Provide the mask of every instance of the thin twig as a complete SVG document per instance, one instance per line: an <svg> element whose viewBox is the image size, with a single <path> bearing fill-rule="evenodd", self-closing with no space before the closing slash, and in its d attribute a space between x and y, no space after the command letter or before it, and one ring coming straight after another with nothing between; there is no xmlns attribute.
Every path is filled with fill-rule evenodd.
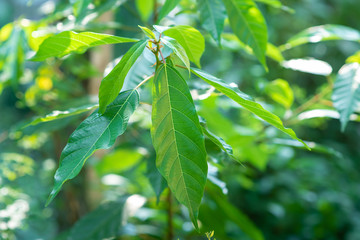
<svg viewBox="0 0 360 240"><path fill-rule="evenodd" d="M152 78L154 75L153 73L151 76L150 74L150 76L146 78L135 87L135 89L137 89L142 85Z"/></svg>

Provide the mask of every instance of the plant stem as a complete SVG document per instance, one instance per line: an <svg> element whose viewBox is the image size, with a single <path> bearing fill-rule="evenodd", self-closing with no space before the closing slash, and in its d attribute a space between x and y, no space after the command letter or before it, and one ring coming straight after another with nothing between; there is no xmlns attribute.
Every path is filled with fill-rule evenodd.
<svg viewBox="0 0 360 240"><path fill-rule="evenodd" d="M174 236L173 218L173 212L172 197L171 190L169 189L167 197L167 214L168 218L167 221L168 225L167 240L173 240Z"/></svg>
<svg viewBox="0 0 360 240"><path fill-rule="evenodd" d="M158 5L157 0L153 0L153 22L155 25L158 19L158 15L157 10Z"/></svg>
<svg viewBox="0 0 360 240"><path fill-rule="evenodd" d="M135 87L135 89L137 89L149 80L155 75L154 74L150 75L150 76L146 78Z"/></svg>

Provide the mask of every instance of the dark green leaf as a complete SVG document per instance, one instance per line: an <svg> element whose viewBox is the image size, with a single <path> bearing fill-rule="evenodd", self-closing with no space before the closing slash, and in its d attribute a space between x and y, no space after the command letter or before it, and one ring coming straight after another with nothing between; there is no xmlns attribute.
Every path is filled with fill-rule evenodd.
<svg viewBox="0 0 360 240"><path fill-rule="evenodd" d="M238 161L234 156L233 153L232 147L228 144L220 137L216 135L207 129L205 120L201 119L200 118L200 122L202 129L203 133L216 145L222 150L230 157L235 160Z"/></svg>
<svg viewBox="0 0 360 240"><path fill-rule="evenodd" d="M106 44L114 44L119 43L134 42L139 41L135 39L119 37L110 35L90 32L86 32L78 33L70 31L66 31L59 34L50 37L45 40L40 46L38 51L34 57L29 60L36 61L42 61L50 57L62 57L73 52L78 53L84 52L88 48Z"/></svg>
<svg viewBox="0 0 360 240"><path fill-rule="evenodd" d="M165 179L160 173L156 166L156 158L155 154L152 154L147 161L147 168L146 175L156 195L157 199L157 203L159 203L160 196L167 186L167 183Z"/></svg>
<svg viewBox="0 0 360 240"><path fill-rule="evenodd" d="M288 41L282 48L285 49L289 49L301 45L309 43L315 43L323 41L336 40L343 40L360 42L360 33L358 30L348 27L340 25L326 24L328 25L323 25L309 28L302 31L291 38Z"/></svg>
<svg viewBox="0 0 360 240"><path fill-rule="evenodd" d="M205 49L205 42L203 37L199 31L194 28L189 26L188 26L181 25L169 28L163 32L165 35L175 39L178 43L180 43L185 50L188 57L190 61L194 62L199 68L200 66L200 59Z"/></svg>
<svg viewBox="0 0 360 240"><path fill-rule="evenodd" d="M198 10L200 14L200 21L202 25L211 35L218 43L220 47L221 44L221 33L223 32L225 17L226 19L226 12L225 7L222 2L221 0L199 0L197 1L198 5Z"/></svg>
<svg viewBox="0 0 360 240"><path fill-rule="evenodd" d="M170 188L179 202L185 205L189 210L191 219L196 228L198 228L197 224L198 210L203 195L207 174L206 152L204 142L204 138L192 98L185 80L181 76L175 69L167 65L161 65L157 70L155 75L153 89L153 102L152 119L153 123L151 131L152 135L153 143L157 155L156 162L158 169L167 181Z"/></svg>
<svg viewBox="0 0 360 240"><path fill-rule="evenodd" d="M104 112L108 104L112 102L117 96L121 90L123 86L125 78L130 69L144 50L148 42L147 40L142 40L133 45L128 51L121 59L120 61L108 75L102 80L99 91L99 112L102 113Z"/></svg>
<svg viewBox="0 0 360 240"><path fill-rule="evenodd" d="M201 70L192 68L192 72L199 77L233 100L249 111L253 113L265 121L274 126L294 139L299 141L305 145L309 149L305 143L301 139L297 138L296 134L292 129L284 127L282 121L275 115L271 113L266 110L259 104L255 102L250 100L248 96L241 92L236 88L231 87L223 81Z"/></svg>
<svg viewBox="0 0 360 240"><path fill-rule="evenodd" d="M137 90L130 90L119 94L115 101L110 104L105 113L101 115L97 111L93 113L79 125L77 129L72 133L67 144L62 152L60 159L60 165L54 176L55 182L54 187L47 202L48 205L58 193L65 182L75 177L79 173L86 161L96 149L107 149L113 145L117 137L123 133L127 127L127 123L131 115L139 104L139 96Z"/></svg>
<svg viewBox="0 0 360 240"><path fill-rule="evenodd" d="M158 15L157 23L159 23L161 19L162 19L170 13L177 5L180 1L181 0L165 0L165 2L160 11Z"/></svg>
<svg viewBox="0 0 360 240"><path fill-rule="evenodd" d="M257 7L253 0L223 0L229 17L230 26L237 37L245 44L251 47L255 55L262 64L267 69L265 56L267 44L267 28L265 20L259 9Z"/></svg>
<svg viewBox="0 0 360 240"><path fill-rule="evenodd" d="M126 198L122 198L121 200L108 202L101 205L96 209L83 217L77 222L71 230L67 240L92 240L107 239L111 238L116 237L123 224L122 222L123 218L123 211L126 200Z"/></svg>
<svg viewBox="0 0 360 240"><path fill-rule="evenodd" d="M344 131L349 120L350 116L355 110L359 110L360 108L360 63L349 63L351 64L346 64L340 69L335 82L334 87L332 98L333 103L335 108L337 109L340 114L341 130Z"/></svg>

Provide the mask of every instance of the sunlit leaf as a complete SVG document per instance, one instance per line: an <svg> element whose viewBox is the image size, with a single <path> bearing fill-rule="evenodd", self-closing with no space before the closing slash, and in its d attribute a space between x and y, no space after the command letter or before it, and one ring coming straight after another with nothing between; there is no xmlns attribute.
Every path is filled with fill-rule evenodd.
<svg viewBox="0 0 360 240"><path fill-rule="evenodd" d="M290 108L292 104L294 99L294 95L292 90L289 85L288 82L282 79L276 79L266 86L266 91L269 96L275 101L279 103L285 107L286 108Z"/></svg>
<svg viewBox="0 0 360 240"><path fill-rule="evenodd" d="M77 53L81 53L87 50L88 48L106 44L114 44L119 43L134 42L139 41L135 39L119 37L106 34L95 33L91 32L86 32L78 33L70 31L66 31L59 34L50 37L43 41L38 50L35 56L29 60L36 61L42 61L50 57L62 57L73 52Z"/></svg>
<svg viewBox="0 0 360 240"><path fill-rule="evenodd" d="M172 27L162 32L165 34L165 35L175 39L178 43L180 43L185 50L188 57L190 61L194 62L199 68L200 66L200 59L205 49L205 42L203 37L199 31L194 28L190 26L179 25L179 26Z"/></svg>
<svg viewBox="0 0 360 240"><path fill-rule="evenodd" d="M255 2L258 2L269 5L269 6L280 9L286 11L290 13L293 13L296 12L292 9L288 7L283 5L279 0L255 0Z"/></svg>
<svg viewBox="0 0 360 240"><path fill-rule="evenodd" d="M165 36L166 37L162 37L161 41L173 51L185 65L190 72L190 63L187 55L186 52L182 46L176 40Z"/></svg>
<svg viewBox="0 0 360 240"><path fill-rule="evenodd" d="M149 28L145 27L139 25L140 29L142 30L145 35L151 39L156 39L155 35Z"/></svg>
<svg viewBox="0 0 360 240"><path fill-rule="evenodd" d="M131 115L139 104L139 96L136 90L130 90L119 94L115 101L110 104L104 114L101 114L96 111L83 121L71 135L67 144L63 150L60 159L60 165L54 176L55 181L53 190L52 191L47 202L48 205L58 193L65 182L75 177L79 173L86 161L96 149L107 149L113 145L117 137L123 133L127 127L127 123Z"/></svg>
<svg viewBox="0 0 360 240"><path fill-rule="evenodd" d="M221 0L197 0L199 15L200 13L200 21L202 25L211 35L218 43L220 46L221 44L221 33L223 32L225 17L226 19L226 12L225 7Z"/></svg>
<svg viewBox="0 0 360 240"><path fill-rule="evenodd" d="M168 185L178 201L186 206L189 210L191 219L195 227L198 228L197 222L199 206L202 198L206 181L207 172L206 153L204 142L204 138L192 98L185 80L182 77L176 70L168 65L161 65L157 70L155 75L153 89L153 95L152 126L151 130L154 147L156 151L156 164L160 172L168 182Z"/></svg>
<svg viewBox="0 0 360 240"><path fill-rule="evenodd" d="M349 63L351 64L346 64L340 69L334 84L334 88L332 96L332 100L335 108L337 109L340 114L341 130L344 131L349 120L350 116L354 111L358 111L360 108L360 63Z"/></svg>
<svg viewBox="0 0 360 240"><path fill-rule="evenodd" d="M289 128L285 128L280 118L266 110L259 104L253 101L245 94L241 92L237 89L233 87L231 87L223 81L201 70L192 68L191 70L194 74L202 79L209 84L213 86L218 90L236 102L249 111L256 115L260 118L287 134L294 139L299 141L306 146L306 145L302 140L298 138L293 130Z"/></svg>
<svg viewBox="0 0 360 240"><path fill-rule="evenodd" d="M287 61L283 61L281 64L283 67L298 71L319 75L327 76L331 74L332 72L332 68L327 62L315 59L292 59Z"/></svg>
<svg viewBox="0 0 360 240"><path fill-rule="evenodd" d="M223 0L228 14L229 18L230 25L235 35L245 44L251 47L255 55L265 68L267 69L266 61L265 56L267 44L267 28L265 20L260 11L257 7L253 0Z"/></svg>
<svg viewBox="0 0 360 240"><path fill-rule="evenodd" d="M327 118L340 119L340 115L338 111L327 109L314 109L312 110L311 110L303 112L297 116L297 119L301 121L304 120L316 118ZM350 121L360 121L360 116L356 114L351 114L349 118Z"/></svg>
<svg viewBox="0 0 360 240"><path fill-rule="evenodd" d="M105 112L107 105L111 103L117 96L121 90L123 86L126 76L130 69L144 50L148 42L147 40L142 40L133 45L128 51L121 59L120 61L108 75L102 80L99 91L99 112L101 113Z"/></svg>
<svg viewBox="0 0 360 240"><path fill-rule="evenodd" d="M159 23L161 19L162 19L166 16L179 4L180 0L165 0L165 2L160 11L158 15L157 23Z"/></svg>
<svg viewBox="0 0 360 240"><path fill-rule="evenodd" d="M124 224L123 219L124 206L127 198L123 198L118 200L105 203L101 205L96 209L83 217L77 222L71 230L68 239L71 240L89 240L108 239L113 238L117 236L119 231Z"/></svg>
<svg viewBox="0 0 360 240"><path fill-rule="evenodd" d="M328 25L324 25L313 27L306 29L289 39L287 43L281 48L285 49L283 50L292 48L301 45L309 43L315 43L323 41L335 40L339 40L356 41L356 42L360 41L360 32L352 28L340 25L330 24L326 24Z"/></svg>
<svg viewBox="0 0 360 240"><path fill-rule="evenodd" d="M89 105L83 106L75 108L71 108L67 110L63 111L55 110L52 112L43 117L38 117L34 118L31 122L27 123L23 128L25 128L29 126L33 126L37 125L41 123L58 120L64 118L77 115L93 110L99 106L96 104L91 104Z"/></svg>
<svg viewBox="0 0 360 240"><path fill-rule="evenodd" d="M147 22L150 16L152 15L153 9L154 4L153 1L145 0L137 0L135 1L136 7L137 9L140 14L142 21Z"/></svg>
<svg viewBox="0 0 360 240"><path fill-rule="evenodd" d="M125 171L131 168L137 164L142 158L142 154L136 149L124 149L120 148L111 153L106 155L96 166L97 171L102 175L110 173L119 173L123 171Z"/></svg>

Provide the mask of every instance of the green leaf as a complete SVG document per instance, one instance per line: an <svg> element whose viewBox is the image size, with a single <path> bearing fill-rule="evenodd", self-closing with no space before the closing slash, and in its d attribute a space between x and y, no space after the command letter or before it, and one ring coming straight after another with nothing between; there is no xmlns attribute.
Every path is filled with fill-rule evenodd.
<svg viewBox="0 0 360 240"><path fill-rule="evenodd" d="M139 24L138 27L142 30L145 35L151 39L156 39L155 35L149 28L140 26Z"/></svg>
<svg viewBox="0 0 360 240"><path fill-rule="evenodd" d="M161 19L162 19L166 16L179 4L180 0L165 0L165 2L160 11L158 15L158 18L156 23L159 23Z"/></svg>
<svg viewBox="0 0 360 240"><path fill-rule="evenodd" d="M284 50L288 49L305 44L310 43L316 43L324 41L335 40L343 40L359 42L360 40L360 33L358 30L348 27L340 25L326 24L328 25L322 25L309 28L302 31L291 38L288 41L285 45L281 47L283 51Z"/></svg>
<svg viewBox="0 0 360 240"><path fill-rule="evenodd" d="M237 161L240 162L238 159L237 160L233 154L233 152L232 147L228 144L220 137L208 130L205 120L200 118L200 122L202 129L203 133L216 145L228 155L228 156Z"/></svg>
<svg viewBox="0 0 360 240"><path fill-rule="evenodd" d="M77 115L93 110L99 106L96 104L90 104L88 105L87 105L75 108L71 108L67 110L63 111L55 110L52 112L43 117L37 117L35 118L30 122L24 125L22 128L25 128L29 126L35 126L41 123L53 121Z"/></svg>
<svg viewBox="0 0 360 240"><path fill-rule="evenodd" d="M162 43L170 48L179 58L185 65L189 72L190 72L190 63L187 55L186 52L182 46L176 40L165 36L161 38Z"/></svg>
<svg viewBox="0 0 360 240"><path fill-rule="evenodd" d="M335 82L333 92L332 99L334 106L340 114L341 130L344 131L349 120L351 114L355 111L360 109L360 63L349 63L351 64L346 64L340 69Z"/></svg>
<svg viewBox="0 0 360 240"><path fill-rule="evenodd" d="M221 44L221 33L223 32L225 17L226 19L226 12L225 7L221 0L198 0L197 2L198 6L198 10L200 15L200 21L202 25L211 35L218 43L219 47Z"/></svg>
<svg viewBox="0 0 360 240"><path fill-rule="evenodd" d="M109 104L115 99L121 90L123 86L125 78L130 69L144 50L148 42L147 40L142 40L133 45L123 57L122 57L120 61L108 75L102 80L99 91L99 112L104 113L107 106Z"/></svg>
<svg viewBox="0 0 360 240"><path fill-rule="evenodd" d="M117 149L113 152L107 155L101 159L96 166L96 169L100 175L103 175L111 173L120 173L129 169L133 167L142 159L142 155L138 149L125 149L119 148L121 149Z"/></svg>
<svg viewBox="0 0 360 240"><path fill-rule="evenodd" d="M179 202L185 205L189 209L191 221L198 230L197 220L199 207L203 194L207 176L207 171L206 152L204 142L204 138L192 98L185 80L181 76L175 69L167 65L161 65L157 70L154 78L153 93L152 127L151 129L153 144L157 154L156 163L160 172L168 182L169 187Z"/></svg>
<svg viewBox="0 0 360 240"><path fill-rule="evenodd" d="M223 0L228 14L230 25L235 35L245 44L251 47L255 55L265 68L266 70L267 68L265 56L267 45L267 28L265 20L259 9L257 7L253 0Z"/></svg>
<svg viewBox="0 0 360 240"><path fill-rule="evenodd" d="M101 205L96 209L83 217L77 222L71 230L68 239L71 240L89 240L108 239L116 237L123 224L123 213L125 203L127 198L123 198L118 200L105 203Z"/></svg>
<svg viewBox="0 0 360 240"><path fill-rule="evenodd" d="M298 138L293 130L289 128L285 128L280 118L264 109L261 105L255 102L250 100L248 96L241 92L236 88L231 87L223 81L199 69L192 68L191 70L194 74L202 79L206 82L211 85L231 99L233 100L249 111L256 115L260 118L287 134L294 139L299 141L302 143L310 150L310 149L302 140Z"/></svg>
<svg viewBox="0 0 360 240"><path fill-rule="evenodd" d="M276 102L282 105L286 108L288 109L290 108L292 104L294 99L294 95L292 90L287 81L286 81L282 79L277 79L269 83L266 87L266 91L269 96Z"/></svg>
<svg viewBox="0 0 360 240"><path fill-rule="evenodd" d="M42 61L50 57L62 57L73 52L77 53L81 53L87 50L88 48L106 44L114 44L119 43L134 42L139 41L136 39L126 38L114 36L106 34L95 33L91 32L86 32L78 33L71 31L66 31L59 34L50 37L44 40L39 49L34 57L29 60L36 61Z"/></svg>
<svg viewBox="0 0 360 240"><path fill-rule="evenodd" d="M71 135L67 144L63 150L60 159L60 165L56 172L54 177L55 181L54 187L47 202L47 206L51 202L58 193L65 182L75 177L81 170L85 162L92 154L96 149L107 149L113 145L117 137L125 131L129 118L139 104L139 96L137 90L130 90L119 94L115 101L110 104L105 113L101 115L96 111L83 121Z"/></svg>
<svg viewBox="0 0 360 240"><path fill-rule="evenodd" d="M165 34L165 35L175 39L178 43L180 43L185 50L188 57L190 61L194 62L199 68L200 66L200 59L205 49L205 41L203 37L199 31L192 27L183 25L179 25L179 26L172 27L162 32Z"/></svg>
<svg viewBox="0 0 360 240"><path fill-rule="evenodd" d="M292 60L283 61L281 64L283 67L297 71L319 75L327 76L331 74L333 70L331 66L327 62L315 59L290 59Z"/></svg>
<svg viewBox="0 0 360 240"><path fill-rule="evenodd" d="M212 186L210 186L208 192L209 194L215 202L217 206L227 217L230 220L238 226L240 227L240 229L252 239L255 240L264 240L264 237L262 233L250 219L243 213L237 208L233 206L230 202L226 200L224 195L217 189L216 189Z"/></svg>
<svg viewBox="0 0 360 240"><path fill-rule="evenodd" d="M290 13L295 13L295 11L293 9L283 5L279 0L256 0L254 1L258 2L269 5L269 6L280 9L286 11Z"/></svg>
<svg viewBox="0 0 360 240"><path fill-rule="evenodd" d="M153 1L145 0L137 0L135 1L136 7L137 9L140 14L141 18L143 22L147 22L150 16L152 15L153 9L154 4Z"/></svg>
<svg viewBox="0 0 360 240"><path fill-rule="evenodd" d="M24 30L16 26L10 29L11 33L9 37L5 42L0 45L0 83L10 83L15 90L18 87L20 78L23 74L24 68L24 64L26 44L25 35Z"/></svg>
<svg viewBox="0 0 360 240"><path fill-rule="evenodd" d="M146 160L147 164L147 167L146 176L148 179L156 195L157 201L158 204L159 202L161 193L166 189L167 185L167 183L165 179L160 173L156 166L156 160L155 153L153 154L151 154L150 158Z"/></svg>

